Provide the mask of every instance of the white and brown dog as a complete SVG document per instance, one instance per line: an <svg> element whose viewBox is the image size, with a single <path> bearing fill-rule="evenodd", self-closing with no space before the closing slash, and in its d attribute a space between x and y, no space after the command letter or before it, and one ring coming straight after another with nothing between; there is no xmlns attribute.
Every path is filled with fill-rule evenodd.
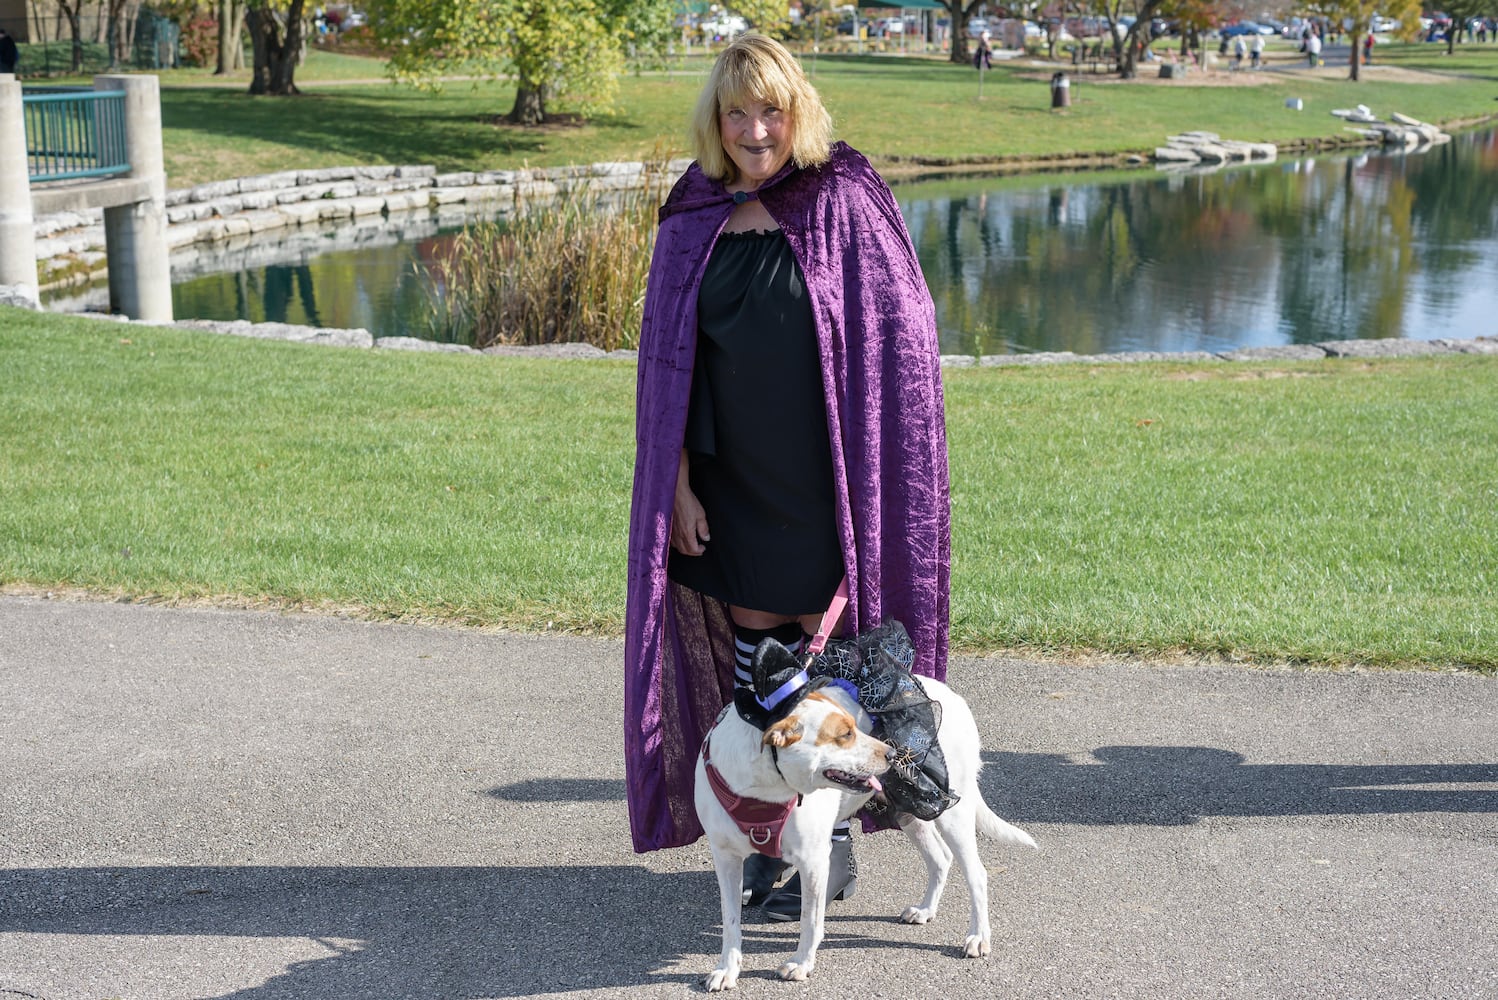
<svg viewBox="0 0 1498 1000"><path fill-rule="evenodd" d="M803 672L780 685L777 693L794 708L761 730L729 705L708 735L696 771L695 806L711 847L720 890L723 926L721 961L704 981L710 993L734 988L741 968L741 907L744 860L757 851L782 857L800 871L802 896L801 929L797 953L778 970L782 980L806 980L812 973L823 934L831 835L835 822L852 816L882 787L878 777L890 768L890 747L868 735L872 721L849 691L837 683L811 681ZM950 790L958 800L932 822L901 815L900 826L925 859L928 879L924 898L901 914L904 923L923 924L935 917L954 857L970 888L972 914L962 952L969 957L987 957L991 950L986 870L977 850L977 831L1003 843L1036 846L1031 836L996 816L983 801L977 781L981 765L979 735L969 705L942 682L920 678L925 693L940 706L939 742L946 759ZM775 695L760 700L773 710Z"/></svg>

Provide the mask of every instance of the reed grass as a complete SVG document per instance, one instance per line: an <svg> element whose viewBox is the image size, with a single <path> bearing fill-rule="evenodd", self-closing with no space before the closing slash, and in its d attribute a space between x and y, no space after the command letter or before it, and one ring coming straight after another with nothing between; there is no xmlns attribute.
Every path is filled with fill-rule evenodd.
<svg viewBox="0 0 1498 1000"><path fill-rule="evenodd" d="M554 202L529 205L508 221L478 223L464 229L431 264L425 309L420 320L425 337L483 348L498 345L591 344L605 350L634 349L638 343L647 274L654 242L654 216L660 204L659 193L647 183L604 200L585 193L567 193Z"/></svg>

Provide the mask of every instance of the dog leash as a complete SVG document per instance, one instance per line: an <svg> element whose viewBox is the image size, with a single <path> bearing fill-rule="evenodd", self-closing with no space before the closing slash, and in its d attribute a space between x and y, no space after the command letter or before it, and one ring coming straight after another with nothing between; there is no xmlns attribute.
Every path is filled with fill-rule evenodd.
<svg viewBox="0 0 1498 1000"><path fill-rule="evenodd" d="M807 647L808 655L814 656L823 652L831 632L836 628L849 602L849 587L848 578L845 573L827 610L823 615L816 631Z"/></svg>

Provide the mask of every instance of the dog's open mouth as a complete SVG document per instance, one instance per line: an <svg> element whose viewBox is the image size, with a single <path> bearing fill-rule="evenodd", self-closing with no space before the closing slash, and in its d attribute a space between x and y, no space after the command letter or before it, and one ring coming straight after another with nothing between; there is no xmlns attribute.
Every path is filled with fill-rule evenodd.
<svg viewBox="0 0 1498 1000"><path fill-rule="evenodd" d="M882 791L882 785L877 777L872 775L856 775L835 769L828 769L823 772L823 776L833 782L856 791L872 793L876 794Z"/></svg>

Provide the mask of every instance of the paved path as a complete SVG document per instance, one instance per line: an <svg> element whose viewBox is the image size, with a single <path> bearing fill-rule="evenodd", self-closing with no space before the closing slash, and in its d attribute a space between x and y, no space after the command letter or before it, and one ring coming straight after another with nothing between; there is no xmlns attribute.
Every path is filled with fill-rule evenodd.
<svg viewBox="0 0 1498 1000"><path fill-rule="evenodd" d="M638 856L628 849L621 763L619 642L506 636L288 615L0 598L0 998L284 998L677 997L692 993L717 952L715 889L705 847ZM891 918L918 892L912 853L897 834L859 838L865 874L855 900L834 905L817 975L805 989L770 978L791 947L795 926L749 921L741 997L1493 997L1498 989L1498 681L1472 676L1055 665L995 659L954 662L951 680L972 700L986 744L985 794L999 812L1037 836L1038 853L988 845L997 954L987 963L955 958L965 926L960 879L932 927L903 927Z"/></svg>

